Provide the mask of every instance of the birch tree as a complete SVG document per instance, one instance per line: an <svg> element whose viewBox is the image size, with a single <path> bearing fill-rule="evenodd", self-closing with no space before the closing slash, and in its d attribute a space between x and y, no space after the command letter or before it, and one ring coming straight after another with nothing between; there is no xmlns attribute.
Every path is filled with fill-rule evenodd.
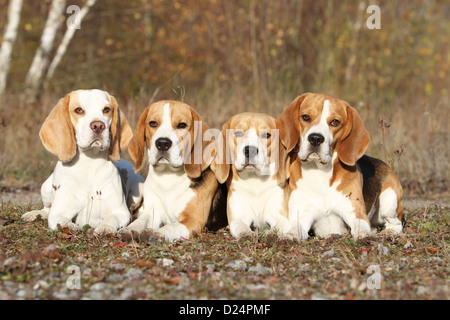
<svg viewBox="0 0 450 320"><path fill-rule="evenodd" d="M81 28L81 23L88 13L91 7L94 6L97 0L88 0L85 5L81 10L75 12L71 18L67 22L67 29L62 40L50 65L47 72L45 80L45 86L47 85L49 80L53 77L54 72L67 50L68 46L76 31L76 30ZM67 9L66 13L72 13L71 5Z"/></svg>
<svg viewBox="0 0 450 320"><path fill-rule="evenodd" d="M24 0L10 0L8 11L6 28L2 43L0 50L0 95L5 91L6 85L7 76L10 68L11 57L12 51L17 35L17 30L19 25L22 6Z"/></svg>
<svg viewBox="0 0 450 320"><path fill-rule="evenodd" d="M61 17L66 5L66 0L52 0L50 11L42 34L39 47L37 50L26 78L26 84L30 90L30 94L35 94L41 85L41 80L48 65L49 56L53 48L53 45L57 32L62 21Z"/></svg>

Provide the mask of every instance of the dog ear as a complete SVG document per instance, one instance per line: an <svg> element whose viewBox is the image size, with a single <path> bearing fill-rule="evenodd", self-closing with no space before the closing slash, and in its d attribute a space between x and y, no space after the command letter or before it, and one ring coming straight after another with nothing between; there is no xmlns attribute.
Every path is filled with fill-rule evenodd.
<svg viewBox="0 0 450 320"><path fill-rule="evenodd" d="M227 142L233 143L231 139L227 140L231 123L230 119L223 127L221 133L216 141L216 152L214 160L211 165L211 168L215 175L217 179L221 184L225 183L228 179L230 173L232 160L230 146L227 145Z"/></svg>
<svg viewBox="0 0 450 320"><path fill-rule="evenodd" d="M110 130L111 134L111 144L109 158L114 161L120 162L121 154L129 145L133 137L133 133L124 113L120 109L115 98L107 93L106 93L110 101L113 108L113 117Z"/></svg>
<svg viewBox="0 0 450 320"><path fill-rule="evenodd" d="M363 123L357 111L346 103L347 119L343 129L344 131L341 140L337 143L336 150L340 161L349 166L354 166L359 158L363 156L368 146L370 138L368 132L365 128Z"/></svg>
<svg viewBox="0 0 450 320"><path fill-rule="evenodd" d="M138 122L135 132L130 145L129 146L128 151L131 157L135 163L135 172L138 173L143 169L144 163L144 159L146 143L147 119L148 113L151 107L147 107L141 115Z"/></svg>
<svg viewBox="0 0 450 320"><path fill-rule="evenodd" d="M203 118L199 115L191 108L190 108L192 120L193 124L189 133L190 144L186 145L185 156L185 161L184 168L187 175L191 178L197 178L201 176L202 172L208 168L209 164L204 160L203 155L205 148L212 142L208 141L204 141L203 137L205 132L209 129L206 123Z"/></svg>
<svg viewBox="0 0 450 320"><path fill-rule="evenodd" d="M58 157L59 161L64 162L70 162L75 157L77 150L77 146L74 129L69 113L70 93L64 98L60 99L42 125L39 135L44 146L48 151Z"/></svg>
<svg viewBox="0 0 450 320"><path fill-rule="evenodd" d="M277 181L279 186L283 189L285 187L290 176L290 167L289 165L290 161L287 150L278 138L278 170L276 174Z"/></svg>
<svg viewBox="0 0 450 320"><path fill-rule="evenodd" d="M277 128L280 133L280 139L283 144L286 148L288 153L292 151L296 146L299 142L300 138L299 127L299 110L302 103L309 94L310 93L306 93L296 98L287 108L280 116L277 121Z"/></svg>

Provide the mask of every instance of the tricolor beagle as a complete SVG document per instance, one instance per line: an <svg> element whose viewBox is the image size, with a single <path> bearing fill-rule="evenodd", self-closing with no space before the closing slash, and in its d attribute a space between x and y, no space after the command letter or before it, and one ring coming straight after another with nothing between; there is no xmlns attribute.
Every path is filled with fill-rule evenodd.
<svg viewBox="0 0 450 320"><path fill-rule="evenodd" d="M147 152L149 165L148 172L144 185L143 199L144 203L138 218L121 232L141 232L147 229L152 229L165 237L166 241L173 241L183 238L187 239L201 232L204 227L211 222L211 218L217 217L225 204L220 204L221 199L226 199L213 173L209 167L209 162L205 161L203 155L205 149L209 143L202 138L208 127L201 117L187 104L177 101L159 101L146 108L139 120L132 143L129 148L129 152L136 164L135 169L138 173L144 168L144 157Z"/></svg>
<svg viewBox="0 0 450 320"><path fill-rule="evenodd" d="M400 182L391 168L381 161L364 155L369 142L369 136L356 110L343 101L326 95L308 93L296 98L280 117L277 122L282 142L290 153L289 183L291 191L289 203L289 215L291 226L291 231L297 239L307 239L309 230L313 228L315 235L325 237L335 234L344 234L347 225L354 237L363 236L371 231L371 226L385 226L387 230L401 234L403 209L401 204L402 190Z"/></svg>
<svg viewBox="0 0 450 320"><path fill-rule="evenodd" d="M45 121L40 131L40 137L45 148L59 159L52 175L41 186L41 193L44 209L28 212L22 218L28 221L33 221L39 216L48 219L49 229L55 229L59 226L64 227L77 228L89 225L94 228L96 234L113 233L130 222L131 216L129 208L139 205L142 197L143 178L135 174L132 165L120 158L120 154L128 145L132 138L132 131L125 116L118 106L116 100L106 92L98 90L81 90L72 92L58 102ZM115 164L111 160L119 162Z"/></svg>
<svg viewBox="0 0 450 320"><path fill-rule="evenodd" d="M279 136L276 127L276 119L264 114L252 113L244 113L233 116L223 127L222 133L216 144L216 156L211 167L220 183L226 183L228 191L227 213L231 234L238 239L244 239L256 237L256 233L252 231L251 226L261 229L266 225L270 226L272 231L281 236L289 231L289 222L287 216L286 174L283 175L284 167L279 165L280 153L287 155L285 149L279 142Z"/></svg>

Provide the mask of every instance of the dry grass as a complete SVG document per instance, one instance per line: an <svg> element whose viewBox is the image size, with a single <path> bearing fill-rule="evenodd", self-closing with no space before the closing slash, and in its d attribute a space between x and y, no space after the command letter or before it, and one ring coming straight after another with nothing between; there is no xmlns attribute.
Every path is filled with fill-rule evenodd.
<svg viewBox="0 0 450 320"><path fill-rule="evenodd" d="M324 240L313 238L298 245L275 241L267 242L262 235L254 242L237 242L226 229L213 233L204 233L195 239L166 244L148 233L139 237L123 238L113 236L95 237L91 228L72 234L66 230L48 231L47 221L28 223L20 220L20 216L31 207L3 203L0 208L0 297L27 299L155 299L273 299L277 300L304 299L450 299L448 282L450 227L450 208L433 205L417 209L406 209L408 223L404 235L392 237L380 236L362 241L355 241L348 235L335 239ZM79 266L81 273L81 290L69 290L65 284L70 275L66 269L73 265ZM380 275L379 290L369 284L376 284L371 266L377 266Z"/></svg>

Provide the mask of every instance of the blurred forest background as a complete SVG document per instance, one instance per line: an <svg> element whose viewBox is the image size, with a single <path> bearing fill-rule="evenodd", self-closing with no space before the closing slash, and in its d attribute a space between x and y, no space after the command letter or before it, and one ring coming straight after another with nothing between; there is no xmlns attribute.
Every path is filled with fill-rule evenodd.
<svg viewBox="0 0 450 320"><path fill-rule="evenodd" d="M64 10L58 15L59 23L38 88L30 94L30 84L26 81L32 62L41 43L42 33L54 0L25 1L22 5L5 91L0 96L0 188L25 187L38 189L55 164L56 159L43 149L38 134L41 124L60 97L75 89L96 88L107 90L117 98L133 128L140 114L151 101L163 99L183 99L202 114L210 127L219 128L233 114L246 111L265 112L277 118L295 97L306 92L321 92L339 97L358 109L371 135L371 142L368 153L389 162L399 175L406 190L411 195L448 194L449 162L450 3L445 0L372 1L338 0L134 0L62 1ZM70 5L92 5L68 44L67 49L51 77L46 77L49 66L67 30L66 22L73 15L65 9ZM381 29L369 29L366 24L371 15L365 11L373 3L381 8ZM8 6L14 0L0 0L0 43L4 42L4 35L8 20Z"/></svg>

